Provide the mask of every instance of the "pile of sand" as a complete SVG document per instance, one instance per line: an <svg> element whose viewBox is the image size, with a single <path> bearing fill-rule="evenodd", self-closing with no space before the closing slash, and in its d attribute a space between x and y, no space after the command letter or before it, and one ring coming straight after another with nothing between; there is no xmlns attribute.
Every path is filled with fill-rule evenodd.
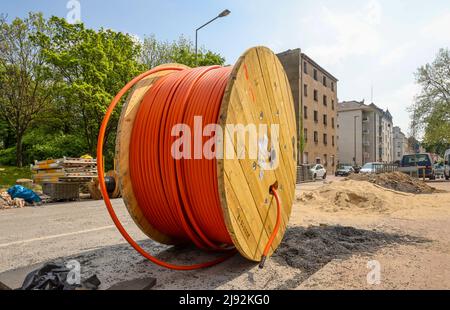
<svg viewBox="0 0 450 310"><path fill-rule="evenodd" d="M390 172L392 173L374 174L352 174L347 178L351 180L362 181L367 181L392 190L404 192L408 193L423 194L428 194L436 192L436 189L428 185L421 180L412 177L404 173L398 172Z"/></svg>
<svg viewBox="0 0 450 310"><path fill-rule="evenodd" d="M365 181L343 180L345 181L333 182L325 185L313 191L306 192L297 197L297 202L300 202L302 206L314 206L328 212L337 212L342 210L380 212L393 211L405 206L405 202L411 200L414 195L395 192L384 189L369 182Z"/></svg>

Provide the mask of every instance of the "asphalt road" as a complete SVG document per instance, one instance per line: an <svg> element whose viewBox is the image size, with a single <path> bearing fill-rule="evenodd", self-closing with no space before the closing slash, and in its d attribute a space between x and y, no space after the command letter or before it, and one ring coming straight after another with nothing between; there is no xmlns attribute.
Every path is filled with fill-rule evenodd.
<svg viewBox="0 0 450 310"><path fill-rule="evenodd" d="M0 272L14 268L25 266L53 259L72 255L92 250L97 248L124 242L123 238L116 229L105 208L102 201L84 201L71 203L49 204L42 207L7 210L0 212ZM134 225L125 208L121 199L113 201L114 207L125 226L137 240L146 239L145 235Z"/></svg>

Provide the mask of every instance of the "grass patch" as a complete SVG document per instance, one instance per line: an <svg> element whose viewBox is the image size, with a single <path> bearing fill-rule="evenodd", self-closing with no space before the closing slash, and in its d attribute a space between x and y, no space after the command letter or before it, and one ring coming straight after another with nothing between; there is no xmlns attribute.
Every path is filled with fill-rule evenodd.
<svg viewBox="0 0 450 310"><path fill-rule="evenodd" d="M31 175L32 175L29 167L25 167L21 168L8 166L0 166L0 189L4 188L8 188L16 184L16 180L19 179L25 178L26 179L31 179Z"/></svg>

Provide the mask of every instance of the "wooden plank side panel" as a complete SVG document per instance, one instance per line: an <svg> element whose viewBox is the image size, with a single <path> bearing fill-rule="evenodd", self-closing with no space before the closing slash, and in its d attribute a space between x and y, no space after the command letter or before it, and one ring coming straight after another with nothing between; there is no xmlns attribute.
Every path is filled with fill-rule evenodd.
<svg viewBox="0 0 450 310"><path fill-rule="evenodd" d="M276 177L273 171L264 171L263 179L260 179L259 173L261 172L259 168L254 169L253 166L257 159L248 159L250 145L246 144L245 149L247 155L245 159L238 160L246 180L250 186L253 198L255 201L262 223L266 226L268 234L270 235L274 228L276 220L276 205L272 204L272 197L269 192L270 186L276 181ZM260 122L258 118L256 120L248 104L239 95L237 90L233 95L237 103L229 108L229 117L235 119L237 123L245 124L254 123L257 127ZM282 215L283 226L287 223L288 219L282 211L281 217ZM232 133L227 129L227 134L231 137ZM237 86L235 89L240 90ZM235 147L235 153L237 151Z"/></svg>
<svg viewBox="0 0 450 310"><path fill-rule="evenodd" d="M284 90L289 91L288 86L284 80L279 82L278 75L284 72L277 72L275 65L278 59L271 51L265 48L260 48L257 50L259 57L260 65L263 75L267 98L269 99L271 111L271 122L280 125L280 139L279 143L280 147L280 167L275 171L277 178L283 186L279 191L285 203L284 207L288 215L290 214L293 200L295 194L296 168L296 153L292 139L295 140L296 132L294 114L290 114L290 107L294 107L289 101L285 101L282 95Z"/></svg>
<svg viewBox="0 0 450 310"><path fill-rule="evenodd" d="M259 168L255 169L254 164L257 160L248 158L248 142L245 149L247 155L245 159L228 159L218 160L218 180L221 203L228 229L236 246L243 256L256 261L260 260L260 254L245 252L244 246L250 249L256 247L258 252L262 252L273 229L276 219L276 207L274 199L269 193L269 188L277 179L282 186L279 191L282 202L282 225L270 253L277 248L282 239L289 219L295 187L295 151L291 137L296 138L295 121L289 119L289 115L284 118L280 114L286 114L291 109L285 105L293 105L292 97L284 97L283 92L290 91L290 87L284 80L280 81L278 76L283 76L284 71L274 73L273 70L281 70L277 67L268 65L276 57L270 50L263 48L264 52L259 53L260 47L249 50L239 59L232 72L223 100L219 120L224 133L228 131L227 124L241 124L245 126L251 123L255 125L264 124L280 124L280 166L273 171L265 171L262 175ZM245 218L255 239L250 240L232 233L236 230L245 230L249 228L242 229L230 220L237 218L236 214L237 210L244 210ZM225 139L230 139L232 133L228 132ZM234 155L238 152L234 144ZM268 134L270 140L270 129ZM256 241L256 245L251 243Z"/></svg>

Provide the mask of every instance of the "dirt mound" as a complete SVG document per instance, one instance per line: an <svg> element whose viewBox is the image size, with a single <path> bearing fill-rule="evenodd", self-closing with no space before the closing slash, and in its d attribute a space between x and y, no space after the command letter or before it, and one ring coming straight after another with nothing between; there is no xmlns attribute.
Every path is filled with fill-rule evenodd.
<svg viewBox="0 0 450 310"><path fill-rule="evenodd" d="M342 210L359 211L383 212L399 208L399 200L406 197L396 197L403 195L387 191L368 182L362 181L344 180L346 181L334 182L325 185L313 191L304 193L297 198L298 202L305 206L312 206L317 207L328 212L337 212Z"/></svg>
<svg viewBox="0 0 450 310"><path fill-rule="evenodd" d="M424 182L418 179L412 177L404 173L398 172L390 172L392 173L375 174L353 174L347 178L351 180L361 181L365 181L373 183L383 187L397 191L409 193L422 194L426 194L435 193L436 189L428 185Z"/></svg>

